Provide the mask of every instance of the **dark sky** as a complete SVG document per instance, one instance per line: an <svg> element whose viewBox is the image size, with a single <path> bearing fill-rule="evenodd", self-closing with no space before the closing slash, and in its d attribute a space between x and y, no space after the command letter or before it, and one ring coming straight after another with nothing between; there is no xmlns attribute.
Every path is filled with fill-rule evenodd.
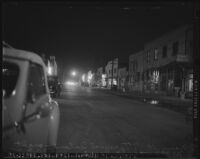
<svg viewBox="0 0 200 159"><path fill-rule="evenodd" d="M16 48L32 51L39 54L44 53L48 55L55 55L60 69L65 68L65 72L72 68L76 69L80 71L84 71L102 66L109 60L118 56L121 62L128 62L128 57L129 55L142 49L144 44L145 43L165 33L185 24L192 23L193 19L193 8L192 4L184 4L179 2L174 5L170 4L156 3L148 5L145 3L133 4L135 3L123 4L120 5L115 3L104 4L82 3L51 3L53 2L45 3L28 3L23 2L19 3L4 3L3 8L3 40Z"/></svg>

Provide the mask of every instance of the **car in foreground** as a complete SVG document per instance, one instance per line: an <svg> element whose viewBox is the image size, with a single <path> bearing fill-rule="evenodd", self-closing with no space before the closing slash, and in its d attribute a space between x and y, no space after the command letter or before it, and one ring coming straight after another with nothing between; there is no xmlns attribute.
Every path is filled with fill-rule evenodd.
<svg viewBox="0 0 200 159"><path fill-rule="evenodd" d="M3 95L2 99L3 103L2 115L3 115L2 129L3 140L2 144L3 152L47 152L51 150L55 150L56 145L59 126L60 114L59 107L58 103L51 98L48 86L46 69L45 65L40 56L34 53L13 48L7 47L3 47L2 86Z"/></svg>

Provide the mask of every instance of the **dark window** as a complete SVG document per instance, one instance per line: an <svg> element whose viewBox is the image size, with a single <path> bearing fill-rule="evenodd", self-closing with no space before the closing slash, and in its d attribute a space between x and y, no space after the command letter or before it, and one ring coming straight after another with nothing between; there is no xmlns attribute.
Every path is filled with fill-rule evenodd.
<svg viewBox="0 0 200 159"><path fill-rule="evenodd" d="M114 68L114 73L116 73L116 68Z"/></svg>
<svg viewBox="0 0 200 159"><path fill-rule="evenodd" d="M158 48L154 49L154 60L158 60L158 49L156 49Z"/></svg>
<svg viewBox="0 0 200 159"><path fill-rule="evenodd" d="M139 82L140 78L140 72L137 72L136 77L136 81Z"/></svg>
<svg viewBox="0 0 200 159"><path fill-rule="evenodd" d="M16 64L7 62L3 62L2 74L3 74L2 84L4 93L5 93L4 96L5 98L10 96L14 90L16 86L16 84L18 80L19 72L19 68Z"/></svg>
<svg viewBox="0 0 200 159"><path fill-rule="evenodd" d="M173 44L173 55L177 55L178 53L178 46L179 48L178 44L180 43L176 42L174 43Z"/></svg>
<svg viewBox="0 0 200 159"><path fill-rule="evenodd" d="M163 58L167 57L167 46L163 46L162 56Z"/></svg>
<svg viewBox="0 0 200 159"><path fill-rule="evenodd" d="M28 89L31 89L32 94L34 94L36 99L40 97L40 96L45 94L46 92L45 82L45 78L44 74L43 69L40 65L36 64L33 64L33 62L30 66L29 72L30 70L29 74Z"/></svg>

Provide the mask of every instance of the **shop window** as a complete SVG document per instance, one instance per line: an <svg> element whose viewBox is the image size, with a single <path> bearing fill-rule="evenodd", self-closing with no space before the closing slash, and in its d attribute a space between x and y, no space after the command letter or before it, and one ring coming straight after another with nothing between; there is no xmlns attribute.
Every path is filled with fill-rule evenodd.
<svg viewBox="0 0 200 159"><path fill-rule="evenodd" d="M156 49L158 48L154 49L154 60L158 60L158 49Z"/></svg>
<svg viewBox="0 0 200 159"><path fill-rule="evenodd" d="M193 90L193 74L190 74L189 77L189 92L192 92Z"/></svg>
<svg viewBox="0 0 200 159"><path fill-rule="evenodd" d="M153 72L152 81L154 83L158 83L159 81L159 71L158 70L154 70Z"/></svg>

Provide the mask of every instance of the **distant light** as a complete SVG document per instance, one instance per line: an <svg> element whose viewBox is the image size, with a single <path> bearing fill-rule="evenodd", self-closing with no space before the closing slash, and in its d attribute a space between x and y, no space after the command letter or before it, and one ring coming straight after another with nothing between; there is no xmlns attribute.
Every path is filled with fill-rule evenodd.
<svg viewBox="0 0 200 159"><path fill-rule="evenodd" d="M149 103L152 104L158 104L158 101L157 100L153 100Z"/></svg>
<svg viewBox="0 0 200 159"><path fill-rule="evenodd" d="M52 75L52 67L48 67L48 74L51 75Z"/></svg>
<svg viewBox="0 0 200 159"><path fill-rule="evenodd" d="M90 83L93 77L93 74L88 74L88 82Z"/></svg>
<svg viewBox="0 0 200 159"><path fill-rule="evenodd" d="M68 85L73 86L77 85L77 83L72 81L68 81L64 84Z"/></svg>
<svg viewBox="0 0 200 159"><path fill-rule="evenodd" d="M72 73L72 76L76 76L76 72L74 70Z"/></svg>
<svg viewBox="0 0 200 159"><path fill-rule="evenodd" d="M82 77L82 81L85 82L85 74L83 74Z"/></svg>
<svg viewBox="0 0 200 159"><path fill-rule="evenodd" d="M3 73L7 71L9 69L3 69Z"/></svg>
<svg viewBox="0 0 200 159"><path fill-rule="evenodd" d="M126 7L122 8L125 10L130 10L132 8Z"/></svg>
<svg viewBox="0 0 200 159"><path fill-rule="evenodd" d="M12 97L13 96L16 94L16 90L15 89L12 93Z"/></svg>
<svg viewBox="0 0 200 159"><path fill-rule="evenodd" d="M105 79L106 78L106 74L102 74L102 78Z"/></svg>

